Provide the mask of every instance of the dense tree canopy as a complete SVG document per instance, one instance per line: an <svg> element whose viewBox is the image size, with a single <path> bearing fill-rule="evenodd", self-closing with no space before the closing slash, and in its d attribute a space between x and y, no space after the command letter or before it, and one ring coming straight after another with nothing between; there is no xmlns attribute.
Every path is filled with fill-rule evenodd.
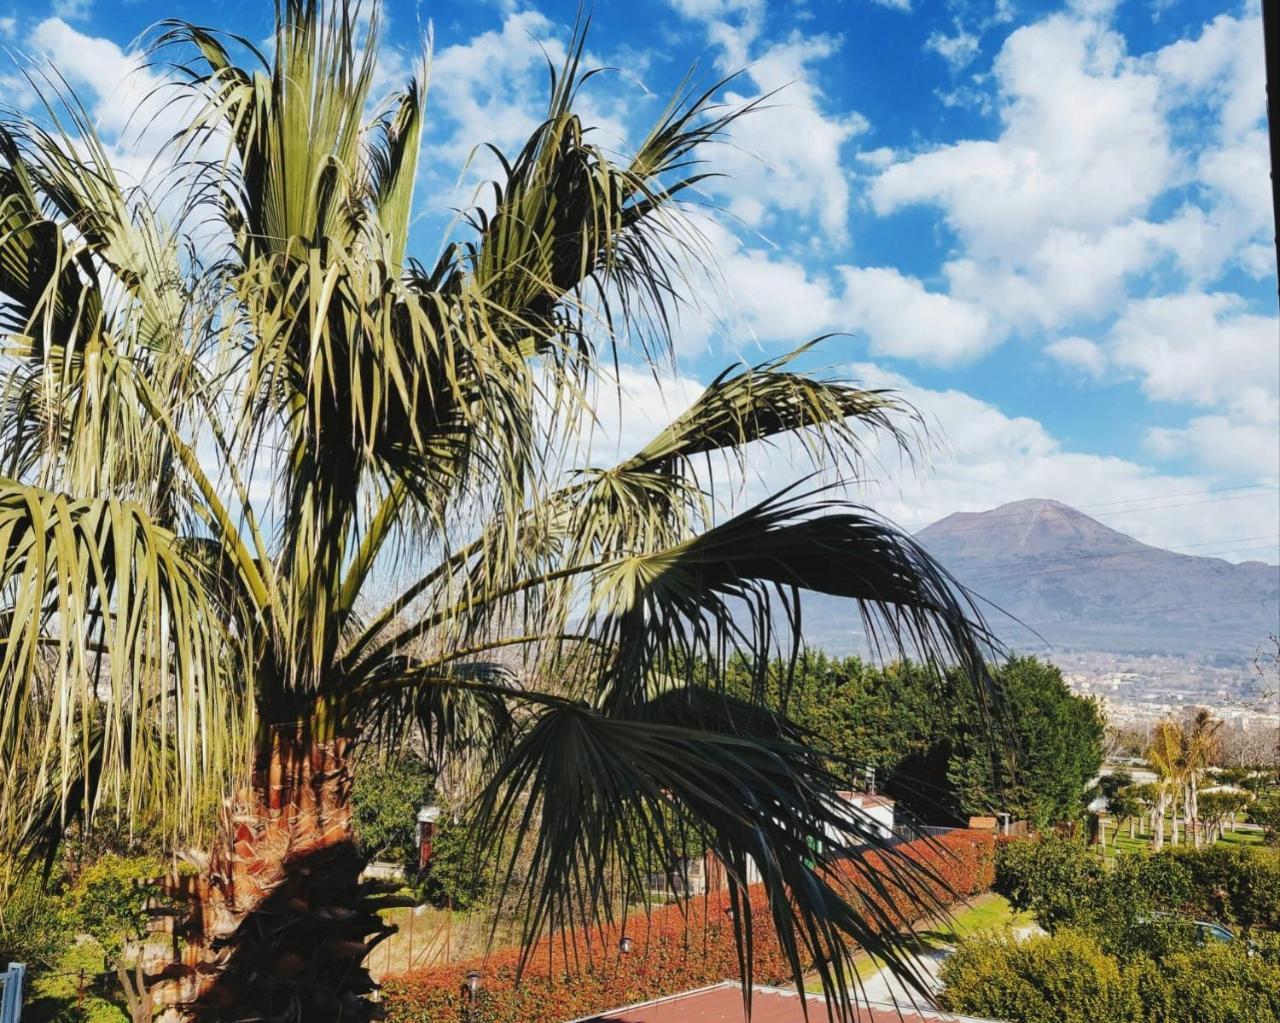
<svg viewBox="0 0 1280 1023"><path fill-rule="evenodd" d="M1072 695L1055 666L1031 657L1013 657L990 671L1003 700L1004 714L993 718L984 714L971 685L957 672L938 672L918 663L900 662L881 668L856 657L835 659L816 652L800 659L787 690L775 686L775 700L784 701L789 713L846 763L874 771L878 785L926 822L963 823L971 816L1003 811L1041 826L1078 818L1084 809L1087 792L1100 767L1103 723L1095 703ZM737 684L744 689L750 682L740 667ZM775 664L775 677L782 677L782 667ZM861 785L863 777L849 779Z"/></svg>

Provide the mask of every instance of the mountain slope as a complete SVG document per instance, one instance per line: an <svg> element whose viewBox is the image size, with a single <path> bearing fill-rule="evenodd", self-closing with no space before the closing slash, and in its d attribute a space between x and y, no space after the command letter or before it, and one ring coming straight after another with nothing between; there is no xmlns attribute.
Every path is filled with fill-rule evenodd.
<svg viewBox="0 0 1280 1023"><path fill-rule="evenodd" d="M1006 644L1020 650L1066 649L1238 659L1249 658L1268 634L1280 631L1280 566L1251 562L1236 565L1216 558L1181 554L1144 544L1066 505L1048 500L1023 500L985 512L953 514L921 530L917 539L983 601L982 609L994 631ZM804 631L809 645L832 650L855 650L860 645L842 601L822 599L806 602Z"/></svg>

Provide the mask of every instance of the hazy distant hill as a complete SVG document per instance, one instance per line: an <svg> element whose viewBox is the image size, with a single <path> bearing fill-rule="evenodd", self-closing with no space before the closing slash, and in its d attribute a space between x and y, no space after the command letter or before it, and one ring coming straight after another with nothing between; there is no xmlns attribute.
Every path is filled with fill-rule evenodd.
<svg viewBox="0 0 1280 1023"><path fill-rule="evenodd" d="M1028 652L1051 647L1130 654L1160 654L1231 659L1248 658L1269 633L1280 631L1280 567L1257 562L1234 564L1215 558L1180 554L1144 544L1064 504L1046 500L1023 500L985 512L953 514L919 532L918 539L970 589L1031 627L1025 629L991 606L983 606L990 625L1007 644ZM860 644L843 601L822 599L806 602L804 630L809 645L835 652L857 649Z"/></svg>

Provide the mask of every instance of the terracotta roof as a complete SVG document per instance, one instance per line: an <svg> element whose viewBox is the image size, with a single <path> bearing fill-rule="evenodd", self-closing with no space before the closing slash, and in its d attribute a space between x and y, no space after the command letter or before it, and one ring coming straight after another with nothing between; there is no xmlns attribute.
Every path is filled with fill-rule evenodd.
<svg viewBox="0 0 1280 1023"><path fill-rule="evenodd" d="M725 983L607 1012L575 1023L746 1023L741 988L734 982ZM751 1023L805 1023L804 1007L797 992L757 986L753 990ZM846 1023L997 1023L930 1010L919 1010L871 1002L856 1009L856 1015ZM825 999L822 995L804 995L808 1003L809 1019L815 1023L827 1019Z"/></svg>

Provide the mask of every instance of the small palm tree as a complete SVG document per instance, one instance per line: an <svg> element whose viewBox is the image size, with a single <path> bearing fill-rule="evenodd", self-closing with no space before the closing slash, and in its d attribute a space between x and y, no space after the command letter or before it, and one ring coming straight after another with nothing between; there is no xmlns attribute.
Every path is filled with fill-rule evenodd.
<svg viewBox="0 0 1280 1023"><path fill-rule="evenodd" d="M1183 758L1185 770L1185 790L1184 801L1187 827L1191 830L1195 846L1199 847L1201 843L1201 833L1198 798L1200 782L1219 750L1218 732L1224 722L1214 718L1208 709L1200 708L1183 726Z"/></svg>
<svg viewBox="0 0 1280 1023"><path fill-rule="evenodd" d="M1165 814L1173 807L1173 843L1177 845L1177 797L1181 793L1186 777L1184 755L1183 732L1177 723L1171 720L1163 720L1157 724L1145 754L1147 761L1156 775L1156 797L1153 809L1153 832L1152 847L1155 852L1163 848L1165 836Z"/></svg>
<svg viewBox="0 0 1280 1023"><path fill-rule="evenodd" d="M891 923L871 903L848 905L834 884L842 772L766 701L765 670L782 619L797 633L802 589L859 601L868 632L984 677L980 626L949 578L911 538L831 491L788 490L734 515L716 506L711 472L745 467L745 447L792 434L818 462L848 476L867 428L899 436L893 396L804 375L786 358L727 372L644 447L613 465L574 466L595 388L626 341L657 361L689 284L680 269L705 256L679 205L702 178L704 153L739 112L714 109L711 91L679 95L627 159L610 156L573 111L584 74L580 35L553 80L546 117L430 266L412 257L409 246L424 97L420 80L369 116L378 27L345 1L291 0L280 7L269 59L245 42L182 22L167 23L157 41L195 112L171 144L172 184L164 196L124 187L83 111L68 97L40 122L14 116L0 124L0 334L6 346L0 429L0 580L4 625L0 649L0 856L6 864L52 854L66 826L108 813L160 821L197 864L187 961L167 968L165 997L202 1018L368 1019L363 958L385 928L362 897L351 827L351 765L355 743L423 740L438 762L466 755L477 775L477 848L513 835L526 856L525 935L610 912L612 893L639 887L649 854L671 858L690 829L729 866L743 950L750 949L750 907L738 890L752 860L769 890L772 920L798 971L815 962L831 995L845 1002L852 941L898 962ZM726 695L719 671L735 649L756 664L757 690L749 700ZM910 884L910 863L890 857L898 884Z"/></svg>

